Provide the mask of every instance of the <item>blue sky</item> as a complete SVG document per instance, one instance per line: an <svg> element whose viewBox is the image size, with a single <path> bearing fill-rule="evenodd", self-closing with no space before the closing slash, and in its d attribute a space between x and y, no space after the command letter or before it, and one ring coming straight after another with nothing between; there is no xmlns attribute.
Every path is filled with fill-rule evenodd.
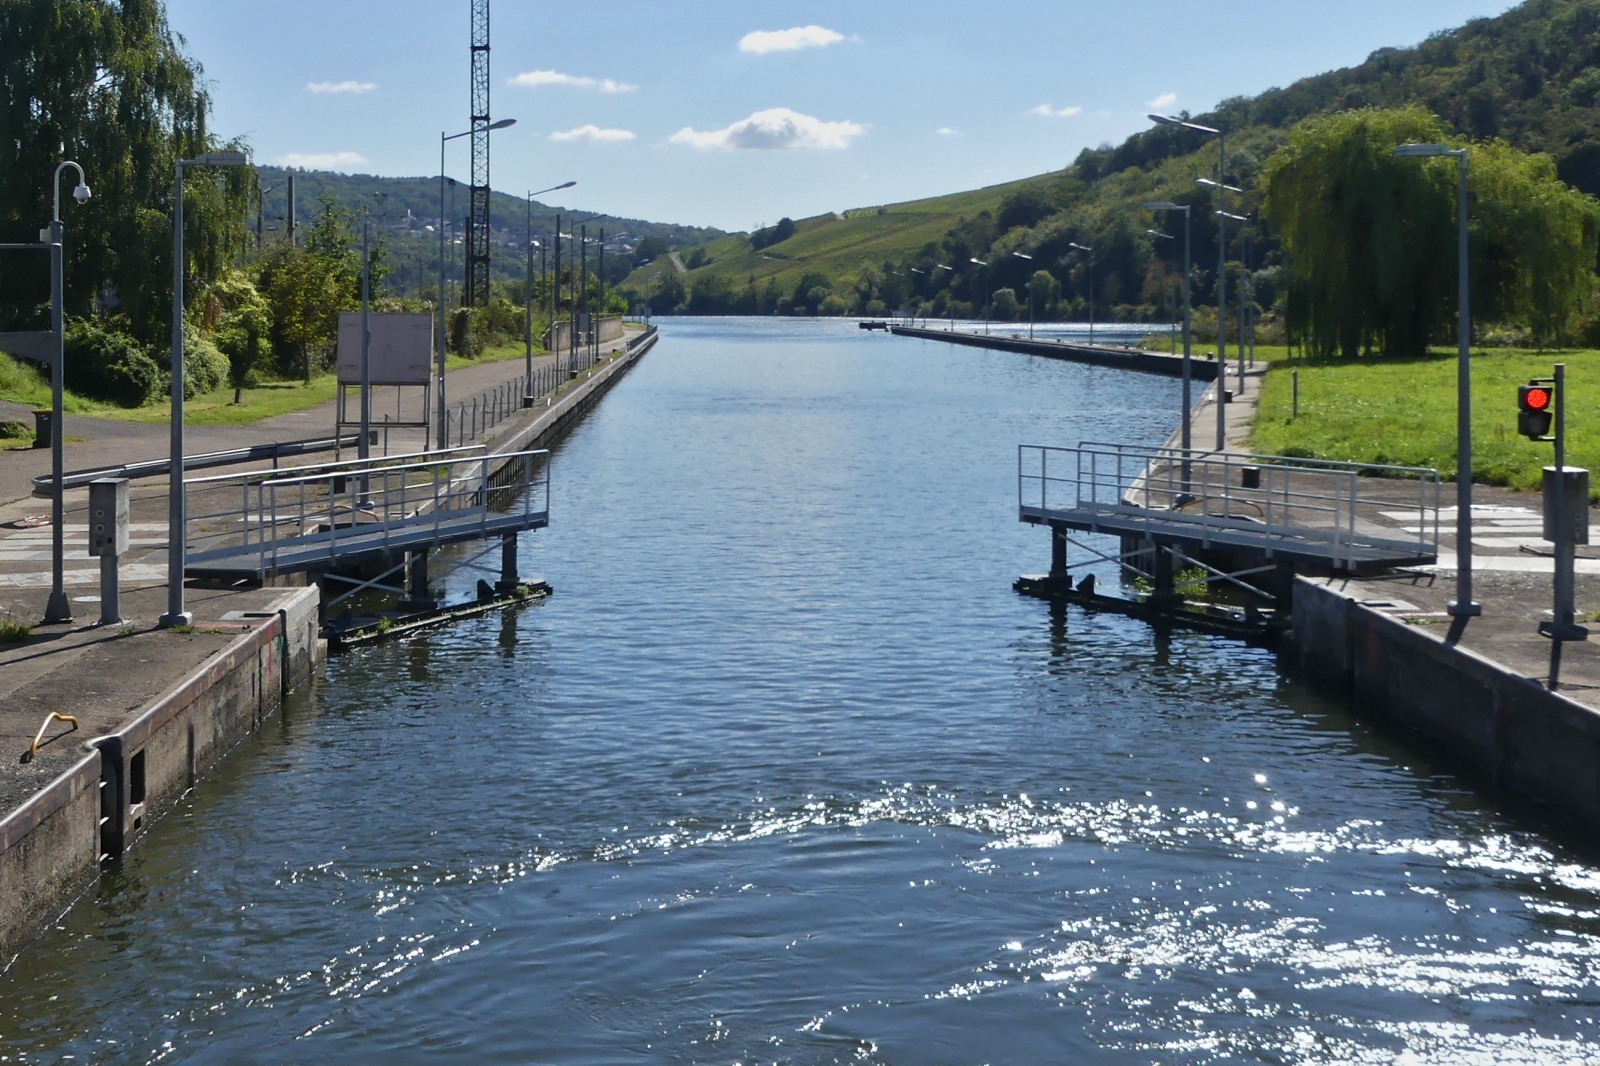
<svg viewBox="0 0 1600 1066"><path fill-rule="evenodd" d="M493 117L516 117L518 126L494 135L493 185L512 194L577 180L555 203L619 215L732 229L994 184L1065 166L1084 147L1118 140L1143 127L1150 107L1202 111L1217 101L1360 61L1377 47L1411 45L1433 31L1508 9L1506 0L1236 0L1226 5L1150 0L1136 4L1020 0L1000 6L943 0L797 3L601 0L562 4L493 0ZM261 161L394 176L438 174L439 132L468 126L468 0L168 0L169 18L213 84L216 132L247 137ZM467 176L465 139L451 143L448 172Z"/></svg>

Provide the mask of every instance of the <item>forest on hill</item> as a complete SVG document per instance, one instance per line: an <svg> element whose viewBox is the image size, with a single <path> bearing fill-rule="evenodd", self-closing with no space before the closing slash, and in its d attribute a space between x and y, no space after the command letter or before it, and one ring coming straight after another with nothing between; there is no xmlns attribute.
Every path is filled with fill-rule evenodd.
<svg viewBox="0 0 1600 1066"><path fill-rule="evenodd" d="M1435 34L1413 48L1381 49L1360 65L1313 76L1254 96L1227 100L1192 121L1227 132L1224 182L1244 189L1220 202L1214 189L1194 182L1219 176L1217 139L1203 133L1156 124L1116 145L1084 150L1067 169L993 189L798 220L793 236L756 249L747 235L724 235L681 257L694 268L681 275L656 267L634 272L628 283L659 312L881 314L900 309L963 317L1027 318L1030 310L1042 318L1087 319L1092 295L1096 319L1158 320L1173 314L1181 269L1181 214L1166 218L1141 210L1146 200L1171 200L1193 210L1194 300L1215 306L1218 232L1212 214L1221 207L1252 220L1230 228L1226 257L1230 292L1248 291L1268 328L1281 330L1291 309L1296 267L1270 214L1262 218L1268 162L1303 124L1347 112L1422 110L1437 118L1443 138L1548 157L1549 177L1577 193L1600 193L1600 0L1531 0L1503 14ZM1508 307L1504 322L1484 324L1483 333L1526 339L1532 328L1518 307ZM1564 322L1563 330L1600 334L1589 290L1581 294L1588 318Z"/></svg>

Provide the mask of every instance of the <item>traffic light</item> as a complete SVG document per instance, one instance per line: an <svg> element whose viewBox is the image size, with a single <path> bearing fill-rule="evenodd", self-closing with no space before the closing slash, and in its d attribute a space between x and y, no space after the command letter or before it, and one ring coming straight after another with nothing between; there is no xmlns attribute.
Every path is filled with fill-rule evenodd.
<svg viewBox="0 0 1600 1066"><path fill-rule="evenodd" d="M1533 440L1545 438L1550 432L1553 409L1553 388L1542 384L1528 384L1518 386L1518 433Z"/></svg>

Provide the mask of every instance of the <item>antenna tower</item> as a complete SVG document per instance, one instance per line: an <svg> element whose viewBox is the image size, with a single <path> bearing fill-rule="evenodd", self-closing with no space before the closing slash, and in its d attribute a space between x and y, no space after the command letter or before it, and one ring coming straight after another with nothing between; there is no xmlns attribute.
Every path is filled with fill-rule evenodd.
<svg viewBox="0 0 1600 1066"><path fill-rule="evenodd" d="M469 306L487 305L489 295L490 263L490 15L490 0L471 0L471 140L472 170L470 192L470 215L466 245L466 281L465 304Z"/></svg>

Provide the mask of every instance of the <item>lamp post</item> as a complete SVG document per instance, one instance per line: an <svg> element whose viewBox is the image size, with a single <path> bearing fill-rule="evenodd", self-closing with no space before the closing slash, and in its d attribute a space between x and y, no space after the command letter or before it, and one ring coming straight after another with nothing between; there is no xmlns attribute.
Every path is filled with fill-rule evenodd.
<svg viewBox="0 0 1600 1066"><path fill-rule="evenodd" d="M183 177L186 166L245 166L248 158L240 151L207 153L194 159L175 161L175 176L171 367L170 395L171 399L170 430L168 550L168 607L158 624L164 628L188 624L192 618L185 605L184 573L186 562L186 507L184 477L184 383L183 318L185 269L183 235Z"/></svg>
<svg viewBox="0 0 1600 1066"><path fill-rule="evenodd" d="M953 295L947 303L949 311L949 320L948 331L953 331L953 304L954 302ZM936 264L935 269L947 271L954 273L954 269L952 265Z"/></svg>
<svg viewBox="0 0 1600 1066"><path fill-rule="evenodd" d="M1184 351L1182 367L1182 393L1181 446L1185 456L1185 470L1187 471L1188 454L1192 448L1191 431L1191 384L1192 380L1191 365L1192 346L1191 331L1191 297L1190 286L1191 264L1191 209L1189 205L1182 205L1168 201L1150 201L1143 204L1146 210L1165 212L1182 210L1184 217L1184 253L1182 286L1184 307L1183 318L1183 333Z"/></svg>
<svg viewBox="0 0 1600 1066"><path fill-rule="evenodd" d="M1469 170L1468 155L1466 149L1452 149L1442 144L1404 144L1394 148L1394 155L1404 157L1455 157L1458 164L1458 353L1457 517L1456 538L1457 570L1457 598L1447 606L1453 617L1474 617L1481 614L1481 605L1474 601L1472 593L1471 443L1470 346L1471 324L1469 294L1468 184Z"/></svg>
<svg viewBox="0 0 1600 1066"><path fill-rule="evenodd" d="M1226 236L1225 219L1219 215L1217 293L1218 330L1217 421L1217 436L1216 447L1219 452L1226 448L1225 378L1226 322ZM1217 180L1199 179L1199 183L1218 188L1220 193L1237 190L1225 185L1225 134L1222 130L1166 115L1148 114L1151 120L1161 124L1174 126L1217 137L1220 145ZM1226 209L1225 194L1220 207Z"/></svg>
<svg viewBox="0 0 1600 1066"><path fill-rule="evenodd" d="M974 257L969 260L971 264L977 265L983 268L984 326L984 331L987 336L989 329L989 291L988 272L989 264Z"/></svg>
<svg viewBox="0 0 1600 1066"><path fill-rule="evenodd" d="M527 216L526 220L527 250L525 276L525 402L531 401L532 364L532 331L533 285L532 281L533 265L533 248L539 246L543 259L543 246L533 239L532 220L533 197L546 193L570 188L576 185L577 181L569 181L562 184L527 194Z"/></svg>
<svg viewBox="0 0 1600 1066"><path fill-rule="evenodd" d="M440 143L441 155L439 197L440 222L439 227L439 287L437 317L437 400L436 404L437 420L436 440L439 451L447 447L446 365L447 353L445 324L446 304L445 233L445 154L447 142L471 135L478 131L471 130L448 136L442 130ZM517 124L514 117L494 122L486 127L487 131L501 130Z"/></svg>
<svg viewBox="0 0 1600 1066"><path fill-rule="evenodd" d="M1158 230L1146 228L1146 234L1158 240L1175 241L1174 236ZM1169 319L1169 347L1171 354L1175 354L1176 338L1175 321ZM1168 304L1167 313L1174 314L1174 309L1170 298L1171 294L1170 290L1164 290L1164 301Z"/></svg>
<svg viewBox="0 0 1600 1066"><path fill-rule="evenodd" d="M44 619L47 624L64 623L72 621L70 605L64 591L64 528L63 443L64 337L64 229L60 215L60 175L69 167L76 171L79 180L72 196L79 204L85 203L91 196L82 167L72 160L59 163L52 180L54 208L49 234L52 284L52 330L55 334L52 373L52 412L51 435L52 467L52 585Z"/></svg>
<svg viewBox="0 0 1600 1066"><path fill-rule="evenodd" d="M1034 297L1030 276L1028 286L1030 316L1029 331L1029 339L1031 342L1034 338ZM1031 263L1034 258L1030 255L1013 251L1012 257Z"/></svg>
<svg viewBox="0 0 1600 1066"><path fill-rule="evenodd" d="M1068 242L1068 247L1084 252L1084 260L1087 266L1089 285L1088 309L1089 317L1089 345L1094 345L1094 297L1092 248L1073 242Z"/></svg>
<svg viewBox="0 0 1600 1066"><path fill-rule="evenodd" d="M1245 361L1246 357L1245 340L1245 317L1246 313L1245 282L1241 280L1238 302L1237 318L1239 331L1237 349L1236 374L1240 396L1245 393ZM1230 213L1223 211L1218 211L1223 218L1241 223L1241 235L1248 234L1242 227L1251 221L1249 217ZM1225 331L1225 320L1219 317L1219 335Z"/></svg>

